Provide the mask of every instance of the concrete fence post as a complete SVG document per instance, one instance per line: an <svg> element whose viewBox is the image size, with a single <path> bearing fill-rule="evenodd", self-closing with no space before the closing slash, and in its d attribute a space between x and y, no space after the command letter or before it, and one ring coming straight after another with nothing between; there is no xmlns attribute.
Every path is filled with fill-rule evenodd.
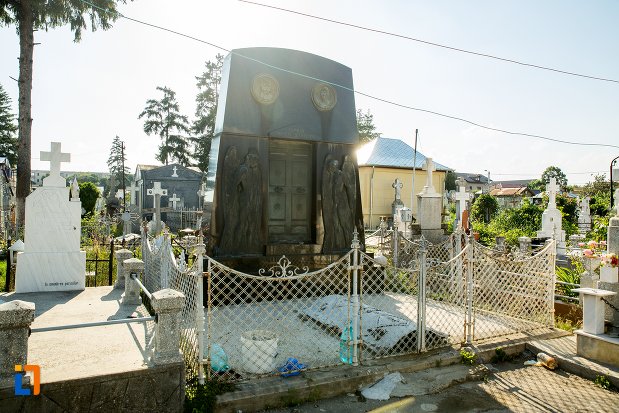
<svg viewBox="0 0 619 413"><path fill-rule="evenodd" d="M11 387L14 385L14 381L15 365L22 365L27 364L28 344L29 329L31 324L34 320L35 310L35 304L19 300L15 300L7 303L0 304L0 388Z"/></svg>
<svg viewBox="0 0 619 413"><path fill-rule="evenodd" d="M124 261L129 259L133 257L133 253L127 249L120 249L115 252L115 257L117 261L117 277L114 285L114 289L123 289L125 286L125 275L123 272L123 265Z"/></svg>
<svg viewBox="0 0 619 413"><path fill-rule="evenodd" d="M532 242L531 238L524 236L518 238L519 244L519 249L522 254L529 254L531 251L531 242Z"/></svg>
<svg viewBox="0 0 619 413"><path fill-rule="evenodd" d="M136 273L138 276L144 272L144 263L142 260L135 258L131 258L123 261L123 275L125 279L125 292L122 298L122 304L137 305L141 304L140 289L139 284L130 278L130 273Z"/></svg>
<svg viewBox="0 0 619 413"><path fill-rule="evenodd" d="M151 303L153 308L157 315L157 322L155 330L155 344L153 360L155 364L162 364L183 361L182 354L180 350L180 336L182 323L181 312L185 302L185 296L180 292L170 289L164 289L153 293Z"/></svg>

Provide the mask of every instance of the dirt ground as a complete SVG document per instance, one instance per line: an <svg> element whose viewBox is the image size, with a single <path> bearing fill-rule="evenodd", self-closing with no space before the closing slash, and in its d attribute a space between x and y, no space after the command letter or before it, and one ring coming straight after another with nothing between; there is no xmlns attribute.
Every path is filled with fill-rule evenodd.
<svg viewBox="0 0 619 413"><path fill-rule="evenodd" d="M386 401L366 400L359 392L338 397L285 408L269 410L270 413L317 413L330 412L347 413L370 412L378 413L389 412L553 412L561 413L574 412L619 412L619 393L603 389L593 382L560 370L551 371L543 367L522 365L526 360L534 357L526 354L513 361L486 365L486 373L476 379L458 380L453 370L448 374L442 374L441 370L449 367L433 369L405 376L406 386L415 387L408 392L414 395L397 398L393 397ZM444 380L443 384L432 384L431 374L437 377L451 375L454 381Z"/></svg>

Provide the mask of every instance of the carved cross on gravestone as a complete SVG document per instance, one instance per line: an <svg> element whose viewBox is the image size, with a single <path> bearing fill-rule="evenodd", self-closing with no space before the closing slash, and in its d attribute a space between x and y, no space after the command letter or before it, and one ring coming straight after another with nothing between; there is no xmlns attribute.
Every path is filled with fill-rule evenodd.
<svg viewBox="0 0 619 413"><path fill-rule="evenodd" d="M177 168L175 165L173 168L173 172L172 177L179 177L177 173Z"/></svg>
<svg viewBox="0 0 619 413"><path fill-rule="evenodd" d="M471 198L471 194L467 192L465 186L461 185L458 185L458 191L455 195L455 199L458 204L458 222L460 227L463 227L462 222L462 215L466 208L466 204ZM459 183L460 184L464 183L461 180Z"/></svg>
<svg viewBox="0 0 619 413"><path fill-rule="evenodd" d="M161 182L153 182L153 188L147 189L147 195L151 195L154 197L155 219L155 233L158 234L161 230L161 226L160 203L160 196L167 196L167 189L163 189L161 186Z"/></svg>
<svg viewBox="0 0 619 413"><path fill-rule="evenodd" d="M556 208L556 195L559 189L559 187L556 182L556 178L552 177L551 176L549 184L546 187L546 191L549 197L549 201L548 206L550 208Z"/></svg>
<svg viewBox="0 0 619 413"><path fill-rule="evenodd" d="M425 163L424 161L423 169L427 171L426 178L426 184L424 187L424 192L427 192L432 193L436 192L434 187L433 184L433 180L432 175L433 173L436 169L433 161L432 158L426 158Z"/></svg>
<svg viewBox="0 0 619 413"><path fill-rule="evenodd" d="M392 186L395 190L395 200L400 200L401 198L401 190L403 186L403 185L399 178L396 178L396 179L392 185Z"/></svg>
<svg viewBox="0 0 619 413"><path fill-rule="evenodd" d="M171 197L167 200L169 201L168 206L170 202L172 202L172 206L173 210L176 210L177 206L177 202L182 200L176 196L176 193L173 193L172 197Z"/></svg>
<svg viewBox="0 0 619 413"><path fill-rule="evenodd" d="M60 166L62 162L70 162L70 153L61 153L61 142L51 142L51 152L40 151L40 161L50 161L50 173L48 177L44 178L43 182L43 186L66 187L66 180L60 176Z"/></svg>

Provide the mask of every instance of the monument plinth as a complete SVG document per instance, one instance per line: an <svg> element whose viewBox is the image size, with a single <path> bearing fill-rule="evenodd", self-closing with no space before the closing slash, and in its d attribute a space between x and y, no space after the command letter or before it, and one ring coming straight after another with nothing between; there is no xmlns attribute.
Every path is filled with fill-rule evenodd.
<svg viewBox="0 0 619 413"><path fill-rule="evenodd" d="M79 188L75 179L70 188L66 186L66 180L60 176L60 162L70 162L70 154L61 152L61 143L51 142L51 152L41 152L41 159L51 161L50 175L43 180L43 187L37 189L26 198L25 209L25 250L17 255L15 289L16 293L51 291L84 290L85 286L86 264L86 252L80 250L81 224L81 203L79 199Z"/></svg>
<svg viewBox="0 0 619 413"><path fill-rule="evenodd" d="M431 242L436 243L443 241L445 233L441 226L442 222L442 206L443 202L442 195L436 191L433 185L432 174L435 170L435 167L432 158L427 158L422 169L426 170L426 184L422 190L417 196L418 202L418 217L417 222L419 223L422 235Z"/></svg>

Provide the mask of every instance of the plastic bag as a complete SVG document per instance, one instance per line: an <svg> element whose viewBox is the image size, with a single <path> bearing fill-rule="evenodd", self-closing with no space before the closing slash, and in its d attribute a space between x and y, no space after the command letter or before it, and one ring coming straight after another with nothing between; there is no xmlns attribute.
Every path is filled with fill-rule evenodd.
<svg viewBox="0 0 619 413"><path fill-rule="evenodd" d="M213 371L218 372L224 372L230 369L228 359L228 357L221 346L217 344L213 344L211 347L211 367Z"/></svg>

